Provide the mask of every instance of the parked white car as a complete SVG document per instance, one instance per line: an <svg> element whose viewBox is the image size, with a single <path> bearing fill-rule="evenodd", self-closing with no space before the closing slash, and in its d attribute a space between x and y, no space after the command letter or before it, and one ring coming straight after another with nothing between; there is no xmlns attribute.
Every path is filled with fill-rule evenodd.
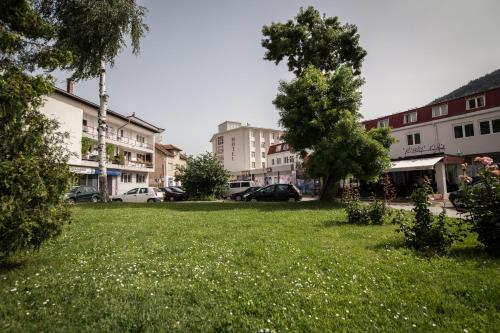
<svg viewBox="0 0 500 333"><path fill-rule="evenodd" d="M229 189L228 196L230 196L233 194L245 191L246 190L251 187L255 187L255 182L253 181L233 181L229 182Z"/></svg>
<svg viewBox="0 0 500 333"><path fill-rule="evenodd" d="M151 187L141 187L132 189L125 193L121 195L112 196L110 200L117 202L131 202L135 203L154 202L160 202L164 200L164 195L162 191L157 188Z"/></svg>

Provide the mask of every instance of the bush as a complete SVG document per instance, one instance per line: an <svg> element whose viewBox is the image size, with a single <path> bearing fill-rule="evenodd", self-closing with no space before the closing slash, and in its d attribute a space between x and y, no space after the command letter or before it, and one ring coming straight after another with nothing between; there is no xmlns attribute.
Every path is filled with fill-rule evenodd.
<svg viewBox="0 0 500 333"><path fill-rule="evenodd" d="M69 211L64 197L71 183L72 177L67 164L69 154L64 145L65 134L57 132L58 125L56 121L50 120L37 110L43 102L43 96L52 92L52 84L40 76L36 77L29 76L19 69L8 68L0 72L0 138L0 188L0 258L9 256L19 250L38 249L44 241L61 233L63 223L69 220Z"/></svg>
<svg viewBox="0 0 500 333"><path fill-rule="evenodd" d="M357 224L369 224L369 218L367 209L361 203L359 199L359 193L357 188L348 187L344 192L343 199L345 204L345 208L347 215L348 223Z"/></svg>
<svg viewBox="0 0 500 333"><path fill-rule="evenodd" d="M383 224L386 216L387 208L386 210L386 205L384 201L380 201L373 197L372 200L367 209L367 212L369 219L372 224L381 225Z"/></svg>
<svg viewBox="0 0 500 333"><path fill-rule="evenodd" d="M176 177L176 180L180 181L185 189L190 200L213 200L224 195L227 191L230 174L218 160L214 154L210 153L206 153L196 157L190 156L188 157L186 166L178 168L179 173Z"/></svg>
<svg viewBox="0 0 500 333"><path fill-rule="evenodd" d="M445 209L436 219L432 214L429 209L430 204L429 200L429 196L432 192L428 178L424 178L424 187L415 190L412 194L411 198L415 206L413 210L415 214L414 220L409 222L405 220L400 221L398 232L403 232L405 245L418 251L430 254L441 254L446 253L452 243L456 240L461 240L461 234L450 231L446 226L446 216Z"/></svg>
<svg viewBox="0 0 500 333"><path fill-rule="evenodd" d="M500 172L497 165L493 164L492 158L487 157L477 157L474 161L480 162L483 166L479 174L481 181L473 185L469 184L470 178L466 177L462 177L463 181L462 188L464 192L466 210L468 213L468 221L471 225L473 231L477 233L478 239L486 248L489 253L496 255L500 255Z"/></svg>

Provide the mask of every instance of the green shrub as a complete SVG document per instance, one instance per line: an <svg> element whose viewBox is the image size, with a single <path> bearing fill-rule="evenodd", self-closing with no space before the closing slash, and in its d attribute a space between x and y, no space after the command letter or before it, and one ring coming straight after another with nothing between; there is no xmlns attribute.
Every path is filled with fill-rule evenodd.
<svg viewBox="0 0 500 333"><path fill-rule="evenodd" d="M473 185L468 184L469 178L465 177L462 187L465 194L465 204L468 215L468 221L472 227L472 231L476 232L479 240L491 254L500 255L500 172L490 157L479 157L474 160L484 165L479 173L481 181Z"/></svg>
<svg viewBox="0 0 500 333"><path fill-rule="evenodd" d="M227 191L230 174L218 160L214 154L210 153L206 153L196 157L190 156L188 157L186 167L183 166L177 169L179 173L176 177L177 180L182 182L187 194L191 200L208 200L223 196Z"/></svg>
<svg viewBox="0 0 500 333"><path fill-rule="evenodd" d="M345 204L345 208L347 215L348 223L357 224L368 224L370 220L367 208L362 205L359 199L359 193L357 189L351 187L347 187L344 192L343 201Z"/></svg>
<svg viewBox="0 0 500 333"><path fill-rule="evenodd" d="M428 178L424 178L424 187L415 190L411 196L414 206L413 211L415 215L413 221L404 220L399 222L399 228L397 231L403 233L405 245L418 251L430 254L442 254L447 252L452 243L456 240L461 240L462 235L458 232L452 232L446 225L446 216L445 209L436 219L432 214L429 209L430 204L428 195L432 193Z"/></svg>
<svg viewBox="0 0 500 333"><path fill-rule="evenodd" d="M383 224L386 216L387 211L385 202L383 201L378 200L374 197L373 197L371 202L367 208L367 212L369 219L372 224L381 225Z"/></svg>
<svg viewBox="0 0 500 333"><path fill-rule="evenodd" d="M49 119L37 110L43 103L44 96L52 92L52 83L40 77L31 77L19 69L8 68L0 72L0 138L0 188L0 258L9 256L17 251L29 249L38 249L44 241L61 233L63 223L69 220L70 215L65 199L65 193L69 188L72 178L67 162L70 156L64 144L67 134L57 132L58 122Z"/></svg>

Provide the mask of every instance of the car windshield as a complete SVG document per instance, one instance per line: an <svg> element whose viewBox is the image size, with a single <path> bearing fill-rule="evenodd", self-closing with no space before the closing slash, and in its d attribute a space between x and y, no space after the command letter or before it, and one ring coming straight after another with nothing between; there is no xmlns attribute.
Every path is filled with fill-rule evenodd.
<svg viewBox="0 0 500 333"><path fill-rule="evenodd" d="M76 193L80 188L80 186L77 186L73 187L70 191L70 193Z"/></svg>

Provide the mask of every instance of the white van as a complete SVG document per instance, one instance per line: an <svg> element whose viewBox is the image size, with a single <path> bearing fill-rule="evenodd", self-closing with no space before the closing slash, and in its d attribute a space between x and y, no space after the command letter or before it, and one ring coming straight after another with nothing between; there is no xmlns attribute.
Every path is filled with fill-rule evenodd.
<svg viewBox="0 0 500 333"><path fill-rule="evenodd" d="M229 189L228 196L229 196L235 193L242 192L249 188L249 187L253 187L256 186L254 181L233 181L229 182Z"/></svg>

